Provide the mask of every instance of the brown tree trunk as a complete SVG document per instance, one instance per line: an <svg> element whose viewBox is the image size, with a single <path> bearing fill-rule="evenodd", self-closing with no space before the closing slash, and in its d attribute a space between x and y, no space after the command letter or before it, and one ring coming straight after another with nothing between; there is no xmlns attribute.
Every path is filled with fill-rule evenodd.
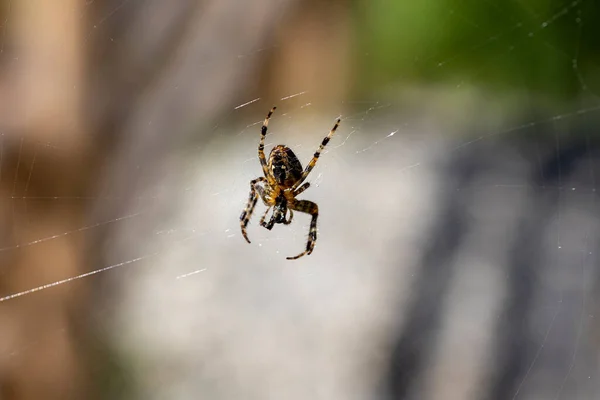
<svg viewBox="0 0 600 400"><path fill-rule="evenodd" d="M0 186L0 257L1 267L0 296L4 297L76 275L82 270L83 257L80 234L65 234L82 226L85 208L82 204L35 199L41 196L77 196L82 194L89 175L91 159L81 112L84 89L82 46L82 2L75 0L52 1L20 0L5 6L5 35L3 42L4 69L1 83L0 116L3 126ZM80 281L68 286L60 286L32 293L17 300L0 302L0 397L4 399L67 399L82 398L85 381L84 370L71 323L83 310L78 304L85 304L86 282Z"/></svg>

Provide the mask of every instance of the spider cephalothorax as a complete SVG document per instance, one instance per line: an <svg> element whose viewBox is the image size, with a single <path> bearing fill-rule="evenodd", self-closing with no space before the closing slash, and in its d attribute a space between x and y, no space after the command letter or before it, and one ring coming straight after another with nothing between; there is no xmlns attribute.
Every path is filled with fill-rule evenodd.
<svg viewBox="0 0 600 400"><path fill-rule="evenodd" d="M286 259L297 259L307 254L311 254L314 248L317 236L317 229L318 207L316 203L306 200L297 200L296 197L310 186L309 182L303 183L315 165L323 149L327 144L339 125L339 118L329 133L323 140L312 159L304 170L299 160L290 148L283 145L277 145L272 149L267 162L264 150L264 143L269 120L276 107L273 107L265 118L261 131L261 137L258 149L258 154L264 176L250 181L251 189L247 205L240 217L241 230L244 238L250 243L247 235L246 228L251 217L259 196L268 208L260 220L260 225L271 230L276 223L288 225L292 222L293 210L310 214L312 217L306 249L298 255ZM268 223L264 221L271 207L274 211ZM285 218L289 210L289 219ZM265 187L260 186L261 182Z"/></svg>

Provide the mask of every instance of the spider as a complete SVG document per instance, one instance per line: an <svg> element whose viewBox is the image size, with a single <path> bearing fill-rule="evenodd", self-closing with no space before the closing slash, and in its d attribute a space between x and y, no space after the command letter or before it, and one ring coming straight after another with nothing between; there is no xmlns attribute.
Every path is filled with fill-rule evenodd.
<svg viewBox="0 0 600 400"><path fill-rule="evenodd" d="M277 145L271 151L267 162L264 151L264 145L269 119L277 107L273 107L266 116L261 129L261 136L258 148L258 156L264 175L255 179L250 182L250 192L247 205L240 216L241 233L247 242L251 243L247 235L246 229L253 212L259 196L267 208L260 221L261 226L271 230L275 224L281 224L288 225L292 222L293 214L292 210L308 214L312 216L306 248L303 252L293 257L287 257L288 260L293 260L312 253L317 237L317 229L318 207L316 203L306 200L297 200L296 196L308 189L311 183L303 183L316 164L321 153L342 121L338 118L334 126L322 142L304 171L299 160L289 147L282 145ZM269 222L265 222L267 214L274 207L272 215ZM289 219L285 217L289 210ZM259 186L261 182L265 187Z"/></svg>

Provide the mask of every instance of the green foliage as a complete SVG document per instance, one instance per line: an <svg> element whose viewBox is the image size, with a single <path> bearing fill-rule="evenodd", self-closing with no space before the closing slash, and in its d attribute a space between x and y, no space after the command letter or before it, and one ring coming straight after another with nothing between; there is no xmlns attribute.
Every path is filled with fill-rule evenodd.
<svg viewBox="0 0 600 400"><path fill-rule="evenodd" d="M484 85L510 90L531 91L560 99L572 98L584 92L598 93L600 57L599 47L600 27L598 23L598 6L590 0L576 0L568 2L552 0L424 0L416 2L384 0L366 0L355 4L355 17L357 37L356 61L359 68L358 91L363 92L395 82L442 82L459 84Z"/></svg>

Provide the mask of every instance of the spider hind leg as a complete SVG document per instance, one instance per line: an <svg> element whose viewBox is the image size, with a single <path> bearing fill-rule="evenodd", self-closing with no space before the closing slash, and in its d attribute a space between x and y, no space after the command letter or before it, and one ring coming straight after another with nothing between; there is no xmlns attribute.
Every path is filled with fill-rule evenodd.
<svg viewBox="0 0 600 400"><path fill-rule="evenodd" d="M295 201L290 203L290 209L309 214L312 216L309 232L308 238L305 251L295 256L291 257L285 257L289 260L294 260L300 258L305 255L310 255L314 249L317 237L317 230L318 208L317 204L313 202L306 200L302 200L300 201Z"/></svg>

